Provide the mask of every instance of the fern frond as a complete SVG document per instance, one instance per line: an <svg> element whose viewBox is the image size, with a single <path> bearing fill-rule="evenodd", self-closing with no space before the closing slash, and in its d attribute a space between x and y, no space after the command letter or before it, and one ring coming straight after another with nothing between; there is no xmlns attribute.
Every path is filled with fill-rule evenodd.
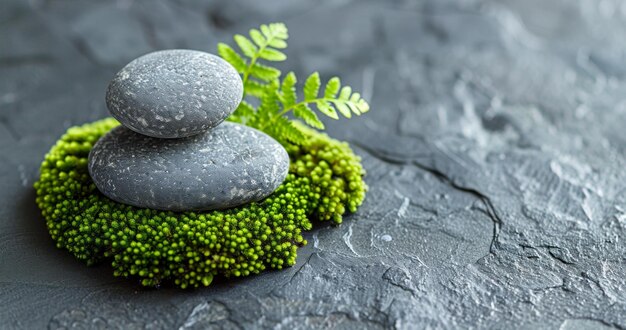
<svg viewBox="0 0 626 330"><path fill-rule="evenodd" d="M345 100L343 101L349 100L350 96L351 96L352 90L350 86L346 86L342 88L340 94L338 98L340 100Z"/></svg>
<svg viewBox="0 0 626 330"><path fill-rule="evenodd" d="M368 111L369 106L359 93L355 92L348 86L342 86L338 77L331 78L324 86L321 81L319 73L315 72L307 77L302 88L302 99L298 101L298 94L296 90L297 79L294 73L290 72L281 79L281 71L270 65L261 63L262 60L271 62L284 61L287 56L280 50L287 47L288 31L284 23L271 23L249 31L249 37L240 34L233 36L240 52L223 43L218 44L218 54L233 66L242 76L244 87L244 95L253 96L259 99L259 106L255 109L251 103L243 101L229 119L261 130L283 143L302 144L307 136L302 131L304 126L298 121L292 121L287 116L288 112L308 126L318 129L325 129L324 123L318 117L318 112L333 119L339 119L339 114L349 119L354 114L359 115Z"/></svg>
<svg viewBox="0 0 626 330"><path fill-rule="evenodd" d="M318 72L315 72L309 76L305 82L304 89L304 97L305 101L309 101L313 100L317 98L319 92L319 88L321 83L320 79L319 74Z"/></svg>
<svg viewBox="0 0 626 330"><path fill-rule="evenodd" d="M278 50L269 48L264 49L258 53L258 57L270 61L283 61L286 59L286 55L282 52Z"/></svg>
<svg viewBox="0 0 626 330"><path fill-rule="evenodd" d="M330 104L330 103L325 100L317 100L315 103L319 111L326 115L327 116L333 119L339 119L339 118L335 110Z"/></svg>
<svg viewBox="0 0 626 330"><path fill-rule="evenodd" d="M357 115L360 115L365 112L369 111L369 105L363 98L362 100L360 93L352 93L352 88L348 86L344 86L340 91L338 97L329 97L325 95L336 94L340 87L340 83L339 78L335 77L327 83L324 100L332 106L347 118L351 118L351 112Z"/></svg>
<svg viewBox="0 0 626 330"><path fill-rule="evenodd" d="M218 54L225 60L229 63L240 73L244 73L246 70L246 66L247 64L245 59L240 56L237 52L228 45L223 43L218 43Z"/></svg>
<svg viewBox="0 0 626 330"><path fill-rule="evenodd" d="M280 116L275 122L271 129L275 135L274 137L279 141L288 141L295 144L301 144L305 142L306 137L298 127L294 125L295 124L286 117Z"/></svg>
<svg viewBox="0 0 626 330"><path fill-rule="evenodd" d="M328 82L325 88L324 97L325 98L335 98L341 86L340 79L337 77L332 77Z"/></svg>
<svg viewBox="0 0 626 330"><path fill-rule="evenodd" d="M272 118L276 117L276 114L279 109L278 102L278 96L277 92L278 88L278 82L275 80L263 87L263 93L260 98L261 102L258 108L257 107L256 115L253 122L253 127L258 128L262 130L267 127L266 124L272 121Z"/></svg>
<svg viewBox="0 0 626 330"><path fill-rule="evenodd" d="M259 98L264 94L264 85L259 82L252 80L248 80L248 81L244 83L244 92L245 94L253 96Z"/></svg>
<svg viewBox="0 0 626 330"><path fill-rule="evenodd" d="M297 99L296 91L295 89L295 85L297 81L295 74L293 72L289 72L285 78L282 83L279 98L282 103L284 107L289 107L296 103Z"/></svg>
<svg viewBox="0 0 626 330"><path fill-rule="evenodd" d="M349 106L345 103L337 101L334 101L333 103L335 107L343 116L347 118L351 118L351 114Z"/></svg>
<svg viewBox="0 0 626 330"><path fill-rule="evenodd" d="M260 26L261 31L263 34L270 42L274 40L286 40L288 37L288 29L284 23L271 23L267 25L264 24Z"/></svg>
<svg viewBox="0 0 626 330"><path fill-rule="evenodd" d="M253 58L258 51L257 47L247 38L242 35L238 34L234 36L234 39L237 44L245 56L250 57L248 58Z"/></svg>
<svg viewBox="0 0 626 330"><path fill-rule="evenodd" d="M300 104L295 107L293 113L295 117L301 119L308 125L315 128L320 129L324 129L325 127L323 123L319 119L315 112L311 108L305 104Z"/></svg>
<svg viewBox="0 0 626 330"><path fill-rule="evenodd" d="M266 40L262 33L259 30L255 29L251 29L249 32L251 38L257 46L261 46L265 44L266 42Z"/></svg>
<svg viewBox="0 0 626 330"><path fill-rule="evenodd" d="M251 75L252 75L260 80L267 82L279 78L281 73L280 70L258 63L255 63L250 70Z"/></svg>
<svg viewBox="0 0 626 330"><path fill-rule="evenodd" d="M288 31L286 26L282 23L272 23L267 25L261 25L260 29L251 29L249 32L249 38L240 34L234 36L234 40L241 52L241 54L236 51L228 45L220 43L218 46L218 51L219 55L233 66L242 75L242 79L244 86L244 94L259 97L263 95L262 89L266 83L279 78L281 74L279 69L259 63L259 60L274 61L283 61L287 58L283 52L279 50L287 47Z"/></svg>
<svg viewBox="0 0 626 330"><path fill-rule="evenodd" d="M283 81L281 90L279 94L279 99L283 107L282 115L292 110L294 116L302 120L308 125L314 128L323 129L323 124L309 106L309 104L314 104L318 111L330 118L335 119L339 119L338 112L347 118L351 118L352 113L359 115L369 110L369 106L366 101L362 99L359 93L352 93L352 89L348 86L341 88L341 83L338 77L331 78L325 85L323 95L319 97L319 92L321 85L319 74L315 72L306 79L303 89L304 99L299 102L295 101L295 89L296 77L291 71Z"/></svg>

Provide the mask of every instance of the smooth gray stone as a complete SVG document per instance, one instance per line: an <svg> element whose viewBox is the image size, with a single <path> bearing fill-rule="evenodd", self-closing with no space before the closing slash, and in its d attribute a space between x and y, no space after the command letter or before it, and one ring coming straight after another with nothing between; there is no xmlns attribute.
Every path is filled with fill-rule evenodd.
<svg viewBox="0 0 626 330"><path fill-rule="evenodd" d="M98 189L109 198L122 203L154 209L178 211L223 209L261 200L271 194L286 178L289 166L289 157L285 149L271 137L257 130L238 124L227 122L207 132L182 139L159 139L141 135L122 126L117 127L100 139L95 145L89 155L89 172Z"/></svg>
<svg viewBox="0 0 626 330"><path fill-rule="evenodd" d="M177 138L195 135L220 124L234 111L243 98L243 86L240 76L230 64L215 55L193 50L165 50L147 54L132 61L116 74L110 83L106 95L106 103L111 114L125 126L141 134L162 138Z"/></svg>

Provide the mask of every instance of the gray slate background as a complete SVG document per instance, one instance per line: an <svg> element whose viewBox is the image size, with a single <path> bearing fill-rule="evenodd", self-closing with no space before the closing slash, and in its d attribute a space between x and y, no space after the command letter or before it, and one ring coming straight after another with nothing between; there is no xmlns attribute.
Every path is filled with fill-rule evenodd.
<svg viewBox="0 0 626 330"><path fill-rule="evenodd" d="M495 328L626 329L626 172L626 101L626 5L620 0L469 0L377 1L337 0L137 1L1 0L0 9L0 322L1 328L211 328L427 328ZM114 278L108 265L89 268L54 246L35 205L32 186L44 154L67 127L105 117L104 92L110 77L127 62L143 53L163 48L191 48L214 52L217 41L229 41L232 34L270 21L285 21L290 29L289 61L281 67L304 75L318 69L325 79L336 73L370 100L373 111L360 119L329 124L332 136L350 141L364 160L371 189L363 207L336 229L323 224L307 235L311 244L300 250L297 266L235 281L220 281L206 290L185 291L169 288L146 290L129 281Z"/></svg>

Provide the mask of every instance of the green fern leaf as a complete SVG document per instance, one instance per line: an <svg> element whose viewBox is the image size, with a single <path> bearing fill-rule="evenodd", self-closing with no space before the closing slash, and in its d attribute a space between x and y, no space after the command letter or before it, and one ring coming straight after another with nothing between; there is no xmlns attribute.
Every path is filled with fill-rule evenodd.
<svg viewBox="0 0 626 330"><path fill-rule="evenodd" d="M363 99L361 99L357 104L357 106L361 112L361 113L365 113L369 111L370 109L369 104Z"/></svg>
<svg viewBox="0 0 626 330"><path fill-rule="evenodd" d="M287 140L293 143L297 144L301 144L305 142L306 138L300 129L293 124L290 120L285 117L279 117L275 125L275 129L277 130L279 140Z"/></svg>
<svg viewBox="0 0 626 330"><path fill-rule="evenodd" d="M261 25L260 28L261 32L266 40L265 45L274 48L283 49L287 47L286 39L288 39L288 30L286 26L282 23L272 23L268 25Z"/></svg>
<svg viewBox="0 0 626 330"><path fill-rule="evenodd" d="M360 99L360 94L358 93L354 93L350 98L348 103L347 101L348 106L352 109L355 114L359 115L362 113L361 112L357 104Z"/></svg>
<svg viewBox="0 0 626 330"><path fill-rule="evenodd" d="M355 113L356 115L360 115L361 113L360 109L355 105L357 104L350 102L345 103L347 104L354 114Z"/></svg>
<svg viewBox="0 0 626 330"><path fill-rule="evenodd" d="M255 63L250 70L250 74L255 77L263 81L268 82L272 80L277 79L281 74L280 70L258 63Z"/></svg>
<svg viewBox="0 0 626 330"><path fill-rule="evenodd" d="M314 128L321 129L325 128L324 124L320 121L316 113L305 104L298 104L294 109L293 113L295 117L302 119L306 124Z"/></svg>
<svg viewBox="0 0 626 330"><path fill-rule="evenodd" d="M269 61L283 61L287 58L285 54L280 51L270 48L265 48L258 53L258 57Z"/></svg>
<svg viewBox="0 0 626 330"><path fill-rule="evenodd" d="M351 118L351 111L349 107L346 103L339 101L333 101L333 103L335 107L341 114L347 118Z"/></svg>
<svg viewBox="0 0 626 330"><path fill-rule="evenodd" d="M347 86L342 89L338 99L332 100L331 101L335 106L342 114L348 118L351 118L350 111L356 115L360 115L365 112L369 111L369 106L367 102L363 99L361 97L359 93L351 93L352 91L350 87Z"/></svg>
<svg viewBox="0 0 626 330"><path fill-rule="evenodd" d="M360 95L357 91L355 94L354 92L350 98L350 101L354 103L357 103L361 98L360 99Z"/></svg>
<svg viewBox="0 0 626 330"><path fill-rule="evenodd" d="M286 26L281 23L273 23L268 25L261 25L260 29L251 29L249 32L250 38L240 35L235 35L234 39L237 44L245 56L249 58L249 62L243 61L244 65L242 69L241 62L237 64L241 70L237 70L243 75L242 79L244 83L244 94L260 97L261 94L259 90L247 90L245 87L252 78L265 82L280 78L280 72L278 69L258 63L259 60L276 61L285 61L286 55L278 49L287 47L286 39L288 38L288 34ZM226 56L234 57L237 53L233 50L231 51L225 51ZM254 84L253 88L258 86Z"/></svg>
<svg viewBox="0 0 626 330"><path fill-rule="evenodd" d="M287 39L288 37L288 31L286 25L282 23L271 23L267 25L264 24L260 26L260 29L267 39L272 39L276 38L281 39Z"/></svg>
<svg viewBox="0 0 626 330"><path fill-rule="evenodd" d="M262 47L267 44L267 42L265 38L261 32L259 30L255 29L251 29L249 32L250 36L257 46Z"/></svg>
<svg viewBox="0 0 626 330"><path fill-rule="evenodd" d="M234 39L237 44L244 54L245 55L250 58L254 58L258 50L256 46L247 38L241 35L238 34L234 36Z"/></svg>
<svg viewBox="0 0 626 330"><path fill-rule="evenodd" d="M268 38L271 36L273 36L272 32L270 30L268 25L262 24L260 27L261 32Z"/></svg>
<svg viewBox="0 0 626 330"><path fill-rule="evenodd" d="M262 94L260 98L262 103L258 106L257 113L261 116L267 116L268 119L275 113L279 110L277 93L278 87L278 82L275 80L265 86Z"/></svg>
<svg viewBox="0 0 626 330"><path fill-rule="evenodd" d="M342 88L340 94L338 98L339 100L343 100L347 101L350 98L352 91L351 87L347 86L346 86Z"/></svg>
<svg viewBox="0 0 626 330"><path fill-rule="evenodd" d="M241 115L246 116L252 115L255 111L254 112L254 108L252 105L245 101L242 101L236 110L237 111L239 111Z"/></svg>
<svg viewBox="0 0 626 330"><path fill-rule="evenodd" d="M268 42L268 45L274 48L281 49L287 48L287 43L285 40L281 39L273 39Z"/></svg>
<svg viewBox="0 0 626 330"><path fill-rule="evenodd" d="M320 113L337 120L340 112L345 118L351 118L353 113L358 115L369 111L369 106L359 93L354 93L349 86L342 86L339 77L332 77L324 86L323 95L320 96L321 83L319 73L315 72L308 76L303 87L303 100L298 101L296 87L297 79L292 71L282 78L280 70L258 61L285 61L286 55L280 49L287 48L288 30L283 23L271 23L249 31L249 36L235 35L234 39L242 53L239 53L226 44L218 44L218 54L231 64L242 75L245 95L257 97L260 103L256 108L250 103L243 101L228 119L262 130L282 143L301 144L305 142L304 124L317 129L324 129L324 124L319 118L317 112L312 110L312 103ZM303 124L288 117L290 110L295 118L302 120Z"/></svg>
<svg viewBox="0 0 626 330"><path fill-rule="evenodd" d="M337 77L332 77L328 82L325 88L324 94L324 98L330 99L335 98L341 86L340 79Z"/></svg>
<svg viewBox="0 0 626 330"><path fill-rule="evenodd" d="M327 116L334 119L339 119L339 118L336 111L328 104L324 101L320 100L316 102L316 103L318 110Z"/></svg>
<svg viewBox="0 0 626 330"><path fill-rule="evenodd" d="M305 101L308 101L315 100L318 96L320 84L321 84L319 74L318 72L315 72L309 76L305 82L304 89L304 97Z"/></svg>
<svg viewBox="0 0 626 330"><path fill-rule="evenodd" d="M233 66L239 73L243 73L246 69L246 63L245 59L241 57L238 53L229 46L223 43L218 43L218 54L225 60Z"/></svg>
<svg viewBox="0 0 626 330"><path fill-rule="evenodd" d="M260 98L264 93L264 85L256 81L250 80L249 80L244 83L244 90L247 95L256 96L254 97Z"/></svg>
<svg viewBox="0 0 626 330"><path fill-rule="evenodd" d="M295 74L293 72L289 72L283 81L281 87L280 100L283 104L283 108L288 108L295 104L297 100L295 85L297 81Z"/></svg>

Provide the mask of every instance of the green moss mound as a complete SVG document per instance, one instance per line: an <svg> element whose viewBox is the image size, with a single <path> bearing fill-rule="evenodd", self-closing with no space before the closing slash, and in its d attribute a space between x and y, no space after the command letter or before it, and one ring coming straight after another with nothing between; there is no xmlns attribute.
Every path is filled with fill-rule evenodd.
<svg viewBox="0 0 626 330"><path fill-rule="evenodd" d="M279 269L295 264L297 247L307 244L301 232L312 228L310 217L341 223L345 211L354 212L364 199L367 188L362 178L364 174L359 157L354 154L347 144L330 138L326 135L303 127L307 135L307 141L301 146L285 145L291 159L290 173L284 183L269 197L263 201L236 208L220 211L178 213L139 208L115 202L100 194L88 174L87 161L89 152L96 141L119 123L113 119L105 119L77 127L70 128L52 148L41 165L39 181L34 184L37 194L36 201L46 221L50 233L59 248L67 249L79 259L91 264L110 259L116 276L138 278L143 286L156 286L169 281L182 288L208 286L215 275L221 274L227 277L255 274L269 268Z"/></svg>

